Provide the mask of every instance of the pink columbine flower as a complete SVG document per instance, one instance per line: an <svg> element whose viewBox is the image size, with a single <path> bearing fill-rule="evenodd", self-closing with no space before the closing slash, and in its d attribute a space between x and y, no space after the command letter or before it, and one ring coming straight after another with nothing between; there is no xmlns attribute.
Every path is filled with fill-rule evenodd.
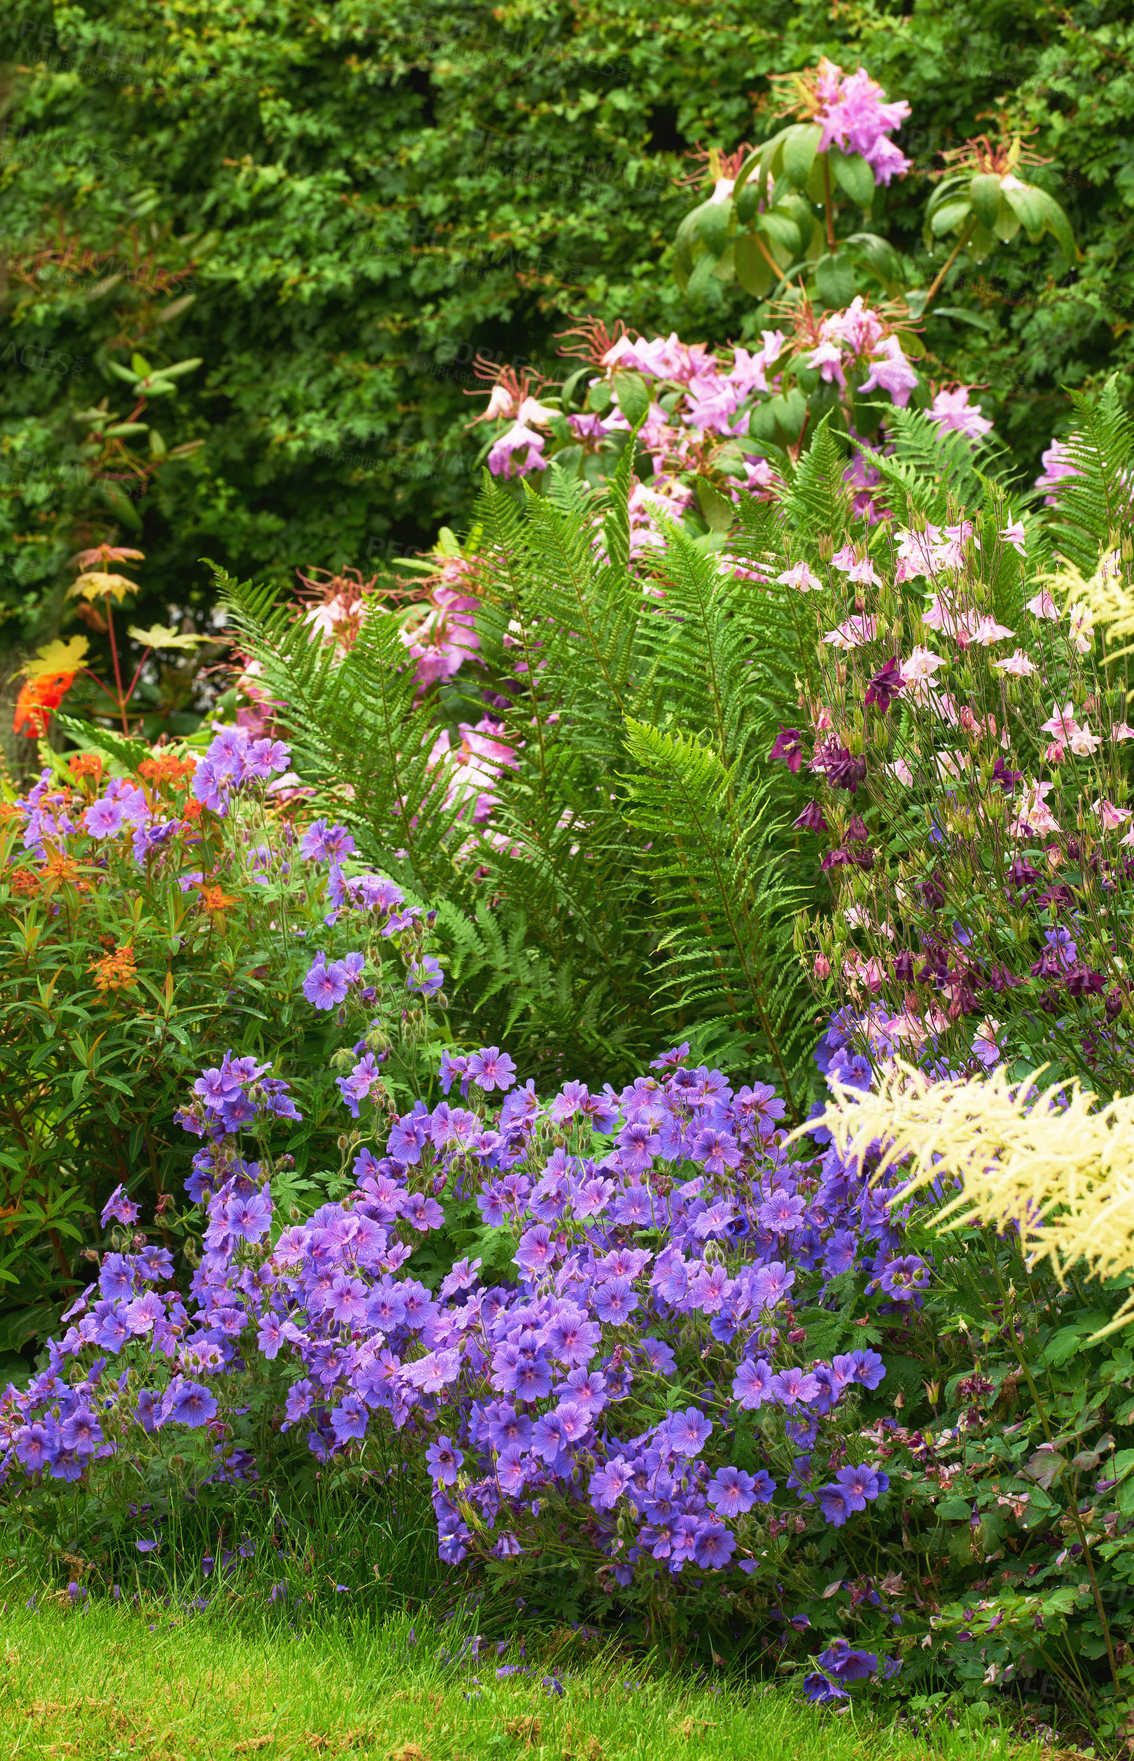
<svg viewBox="0 0 1134 1761"><path fill-rule="evenodd" d="M1073 641L1078 652L1083 656L1091 651L1093 639L1093 622L1090 610L1087 606L1079 604L1071 607L1068 612L1068 620Z"/></svg>
<svg viewBox="0 0 1134 1761"><path fill-rule="evenodd" d="M931 407L926 413L927 419L939 424L944 432L954 431L962 433L974 441L991 431L993 425L982 413L979 406L970 402L970 388L962 385L951 390L943 389L936 394Z"/></svg>
<svg viewBox="0 0 1134 1761"><path fill-rule="evenodd" d="M804 561L789 568L776 577L777 583L787 585L799 591L822 590L823 584Z"/></svg>
<svg viewBox="0 0 1134 1761"><path fill-rule="evenodd" d="M1016 521L999 530L998 534L1001 539L1015 548L1021 556L1026 554L1026 532L1022 521Z"/></svg>
<svg viewBox="0 0 1134 1761"><path fill-rule="evenodd" d="M1051 594L1044 589L1026 603L1026 608L1038 618L1049 621L1058 621L1060 614Z"/></svg>
<svg viewBox="0 0 1134 1761"><path fill-rule="evenodd" d="M876 620L870 614L850 617L842 624L825 635L824 641L841 649L848 650L856 648L874 640L877 634Z"/></svg>
<svg viewBox="0 0 1134 1761"><path fill-rule="evenodd" d="M834 554L831 560L833 567L847 575L851 581L861 584L882 585L869 558L860 558L852 545L847 544Z"/></svg>
<svg viewBox="0 0 1134 1761"><path fill-rule="evenodd" d="M907 762L903 758L887 763L885 768L893 774L905 787L913 787L914 777Z"/></svg>
<svg viewBox="0 0 1134 1761"><path fill-rule="evenodd" d="M914 648L908 658L902 663L901 670L902 682L906 685L916 684L925 681L932 681L938 669L945 664L943 658L920 644Z"/></svg>
<svg viewBox="0 0 1134 1761"><path fill-rule="evenodd" d="M1102 743L1101 737L1093 733L1087 723L1073 731L1068 743L1071 751L1077 757L1091 757Z"/></svg>
<svg viewBox="0 0 1134 1761"><path fill-rule="evenodd" d="M1111 736L1112 740L1119 742L1134 738L1134 730L1124 721L1115 724L1112 729Z"/></svg>
<svg viewBox="0 0 1134 1761"><path fill-rule="evenodd" d="M1053 704L1052 716L1040 726L1040 731L1049 732L1060 739L1068 739L1078 730L1078 724L1074 714L1074 706L1069 700L1062 711L1057 704Z"/></svg>
<svg viewBox="0 0 1134 1761"><path fill-rule="evenodd" d="M1119 829L1132 815L1132 810L1118 807L1108 799L1101 798L1092 803L1093 809L1100 818L1103 830L1110 830Z"/></svg>
<svg viewBox="0 0 1134 1761"><path fill-rule="evenodd" d="M994 670L1000 670L1009 675L1020 677L1026 677L1032 675L1036 670L1033 663L1023 650L1017 648L1010 657L992 663Z"/></svg>

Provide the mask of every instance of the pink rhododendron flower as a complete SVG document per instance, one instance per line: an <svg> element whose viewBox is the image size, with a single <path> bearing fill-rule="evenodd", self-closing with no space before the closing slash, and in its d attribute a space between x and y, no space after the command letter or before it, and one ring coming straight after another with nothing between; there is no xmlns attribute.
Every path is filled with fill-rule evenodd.
<svg viewBox="0 0 1134 1761"><path fill-rule="evenodd" d="M927 419L940 425L943 431L959 432L975 440L990 432L993 425L982 413L979 406L970 402L970 388L962 385L950 390L943 389L937 393L930 408L926 413Z"/></svg>
<svg viewBox="0 0 1134 1761"><path fill-rule="evenodd" d="M1035 480L1034 488L1052 490L1064 479L1081 475L1076 467L1071 463L1067 443L1055 439L1042 455L1043 472ZM1044 498L1045 504L1053 506L1057 505L1057 497L1049 492Z"/></svg>
<svg viewBox="0 0 1134 1761"><path fill-rule="evenodd" d="M544 437L532 429L518 423L495 441L488 454L488 468L493 475L509 477L525 475L532 471L545 469L547 462L542 453ZM521 460L517 455L526 448L524 456Z"/></svg>
<svg viewBox="0 0 1134 1761"><path fill-rule="evenodd" d="M869 374L859 388L861 395L878 388L887 391L896 407L903 408L908 404L910 394L918 385L917 373L903 353L897 337L891 336L882 340L876 347L871 357Z"/></svg>

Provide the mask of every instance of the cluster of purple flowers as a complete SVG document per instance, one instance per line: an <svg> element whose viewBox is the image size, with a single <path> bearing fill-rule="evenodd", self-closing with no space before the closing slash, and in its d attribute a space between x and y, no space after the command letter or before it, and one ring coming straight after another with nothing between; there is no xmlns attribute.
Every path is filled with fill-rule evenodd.
<svg viewBox="0 0 1134 1761"><path fill-rule="evenodd" d="M278 1367L283 1430L300 1427L319 1461L349 1456L380 1416L425 1444L443 1558L456 1562L471 1552L505 1557L537 1547L550 1510L569 1517L600 1581L625 1585L647 1573L755 1571L759 1538L810 1518L841 1528L886 1491L887 1481L856 1428L849 1393L878 1388L885 1366L869 1347L800 1365L790 1301L798 1278L808 1279L808 1301L822 1303L828 1283L863 1262L885 1268L901 1257L901 1208L829 1148L820 1160L792 1161L779 1123L784 1105L765 1084L733 1088L718 1071L688 1067L680 1046L619 1092L570 1082L545 1103L498 1047L445 1057L444 1083L472 1105L418 1103L389 1129L383 1154L360 1148L351 1194L272 1238L273 1204L262 1166L241 1155L240 1135L268 1117L296 1117L286 1086L253 1061L229 1056L199 1078L180 1122L204 1140L186 1188L206 1209L202 1256L186 1302L166 1283L173 1269L165 1250L107 1254L43 1373L0 1403L2 1466L74 1479L86 1465L169 1425L217 1430L218 1474L253 1471L248 1454L223 1439L218 1412L239 1402L242 1375L253 1356ZM457 1261L434 1292L410 1272L415 1245L447 1223L440 1199L447 1189L476 1204L486 1226L510 1234L515 1276L488 1284L477 1259ZM144 1390L107 1368L132 1340L149 1353ZM119 1191L106 1214L134 1223L130 1201ZM493 1113L478 1096L504 1095Z"/></svg>
<svg viewBox="0 0 1134 1761"><path fill-rule="evenodd" d="M62 788L50 767L41 773L39 781L13 803L24 819L23 846L43 861L47 844L57 849L68 838L85 834L99 842L129 835L136 860L142 865L151 854L169 842L185 822L162 813L148 800L145 791L127 779L110 778L95 799L82 809L71 790Z"/></svg>
<svg viewBox="0 0 1134 1761"><path fill-rule="evenodd" d="M245 727L224 727L216 736L196 769L193 780L193 797L218 815L227 815L229 799L234 791L253 783L269 783L290 767L290 749L282 742L265 738L255 738Z"/></svg>

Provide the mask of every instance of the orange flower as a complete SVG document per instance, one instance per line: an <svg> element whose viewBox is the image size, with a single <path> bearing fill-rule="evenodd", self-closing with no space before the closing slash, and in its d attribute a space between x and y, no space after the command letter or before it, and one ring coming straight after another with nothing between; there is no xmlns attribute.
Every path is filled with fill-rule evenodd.
<svg viewBox="0 0 1134 1761"><path fill-rule="evenodd" d="M101 778L103 770L103 758L97 752L80 752L72 755L69 760L69 769L76 778L92 777L96 782Z"/></svg>
<svg viewBox="0 0 1134 1761"><path fill-rule="evenodd" d="M124 945L91 962L88 969L94 976L96 988L103 993L131 988L136 982L137 975L132 945Z"/></svg>
<svg viewBox="0 0 1134 1761"><path fill-rule="evenodd" d="M18 695L13 720L13 731L19 733L26 730L25 737L38 738L47 732L51 712L59 707L74 681L75 673L60 671L39 676L24 683Z"/></svg>
<svg viewBox="0 0 1134 1761"><path fill-rule="evenodd" d="M194 799L186 801L181 811L183 818L187 821L195 820L200 817L204 805L201 801Z"/></svg>
<svg viewBox="0 0 1134 1761"><path fill-rule="evenodd" d="M228 906L237 902L236 896L232 896L225 894L219 885L205 885L199 889L202 909L209 912L221 912Z"/></svg>
<svg viewBox="0 0 1134 1761"><path fill-rule="evenodd" d="M146 779L159 783L169 782L175 784L193 775L196 768L196 759L181 760L170 754L147 759L139 765L139 774Z"/></svg>
<svg viewBox="0 0 1134 1761"><path fill-rule="evenodd" d="M44 880L53 883L76 881L79 874L79 866L65 851L53 849L48 845L42 868Z"/></svg>
<svg viewBox="0 0 1134 1761"><path fill-rule="evenodd" d="M38 875L34 870L26 868L18 868L11 871L11 882L12 890L18 895L27 897L34 896L40 889L40 880Z"/></svg>

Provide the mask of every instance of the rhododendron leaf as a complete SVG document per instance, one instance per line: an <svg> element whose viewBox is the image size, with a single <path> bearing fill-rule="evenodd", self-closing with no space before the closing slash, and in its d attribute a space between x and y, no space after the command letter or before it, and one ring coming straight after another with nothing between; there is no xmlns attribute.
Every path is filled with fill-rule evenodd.
<svg viewBox="0 0 1134 1761"><path fill-rule="evenodd" d="M771 289L776 278L754 234L750 233L739 233L734 240L733 257L737 278L746 292L757 298L763 298Z"/></svg>
<svg viewBox="0 0 1134 1761"><path fill-rule="evenodd" d="M836 309L848 306L854 298L855 290L853 267L848 257L837 253L825 253L816 264L816 283L820 297L828 307Z"/></svg>
<svg viewBox="0 0 1134 1761"><path fill-rule="evenodd" d="M822 131L819 124L796 124L786 131L783 147L783 164L785 172L794 186L802 189L806 184L816 158Z"/></svg>
<svg viewBox="0 0 1134 1761"><path fill-rule="evenodd" d="M86 638L78 635L65 640L57 639L38 649L24 669L24 675L29 681L55 673L75 672L82 666L89 651L89 644Z"/></svg>
<svg viewBox="0 0 1134 1761"><path fill-rule="evenodd" d="M994 230L997 237L1001 242L1010 242L1016 235L1020 229L1020 218L1005 198L1001 200L997 219Z"/></svg>
<svg viewBox="0 0 1134 1761"><path fill-rule="evenodd" d="M719 257L727 246L732 204L728 201L720 202L711 199L696 210L696 233L715 257Z"/></svg>
<svg viewBox="0 0 1134 1761"><path fill-rule="evenodd" d="M631 425L637 425L647 415L651 399L645 379L639 373L631 371L618 371L613 376L613 388L618 400L619 407Z"/></svg>
<svg viewBox="0 0 1134 1761"><path fill-rule="evenodd" d="M939 238L954 230L968 218L971 212L970 200L966 197L945 204L934 214L930 222L930 231L934 237Z"/></svg>
<svg viewBox="0 0 1134 1761"><path fill-rule="evenodd" d="M1032 242L1037 242L1045 230L1048 218L1044 200L1045 192L1025 184L1006 181L1006 185L1002 185L1001 195L1028 232Z"/></svg>
<svg viewBox="0 0 1134 1761"><path fill-rule="evenodd" d="M703 477L698 477L696 486L698 502L702 513L712 532L725 533L733 521L734 509L732 502L718 491Z"/></svg>
<svg viewBox="0 0 1134 1761"><path fill-rule="evenodd" d="M794 219L790 215L772 210L760 217L757 223L758 230L793 255L797 254L801 247L800 231Z"/></svg>
<svg viewBox="0 0 1134 1761"><path fill-rule="evenodd" d="M859 153L847 154L832 148L830 155L831 164L837 183L860 208L868 208L872 204L875 187L874 175L866 159Z"/></svg>
<svg viewBox="0 0 1134 1761"><path fill-rule="evenodd" d="M999 175L994 173L978 173L972 177L970 185L970 196L972 208L978 219L985 227L991 228L995 226L1000 203L1001 179Z"/></svg>
<svg viewBox="0 0 1134 1761"><path fill-rule="evenodd" d="M841 242L840 250L865 263L886 281L898 281L902 273L901 260L895 248L885 239L874 233L865 231L853 234Z"/></svg>
<svg viewBox="0 0 1134 1761"><path fill-rule="evenodd" d="M141 517L131 501L116 484L101 480L97 484L98 493L119 519L133 530L141 532L142 524Z"/></svg>

